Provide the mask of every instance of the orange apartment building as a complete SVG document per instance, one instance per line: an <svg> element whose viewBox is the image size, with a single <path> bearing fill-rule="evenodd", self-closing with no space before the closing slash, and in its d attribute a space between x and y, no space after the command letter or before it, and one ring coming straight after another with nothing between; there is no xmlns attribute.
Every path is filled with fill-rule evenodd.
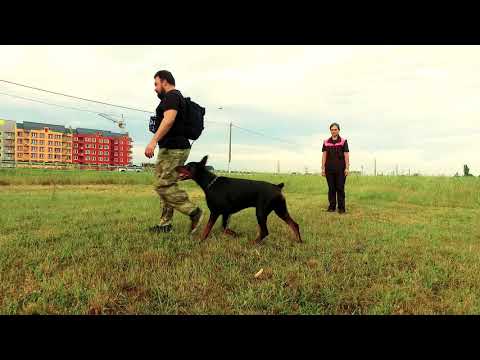
<svg viewBox="0 0 480 360"><path fill-rule="evenodd" d="M41 163L72 163L72 147L73 131L63 126L49 124L30 122L16 123L15 138L15 160L17 164L26 163L30 164Z"/></svg>

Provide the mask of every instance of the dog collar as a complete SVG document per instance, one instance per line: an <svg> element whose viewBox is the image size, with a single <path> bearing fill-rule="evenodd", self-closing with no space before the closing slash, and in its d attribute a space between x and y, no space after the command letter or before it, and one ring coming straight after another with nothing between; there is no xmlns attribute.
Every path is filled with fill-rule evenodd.
<svg viewBox="0 0 480 360"><path fill-rule="evenodd" d="M206 189L209 189L218 178L216 175L215 178L207 185Z"/></svg>

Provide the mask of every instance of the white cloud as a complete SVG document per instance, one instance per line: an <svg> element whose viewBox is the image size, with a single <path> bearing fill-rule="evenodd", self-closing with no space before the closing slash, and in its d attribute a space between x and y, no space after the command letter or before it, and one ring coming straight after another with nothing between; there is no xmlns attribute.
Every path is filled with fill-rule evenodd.
<svg viewBox="0 0 480 360"><path fill-rule="evenodd" d="M373 158L377 157L377 164L391 170L397 163L402 167L414 167L423 172L453 174L466 163L479 172L480 137L476 125L480 115L477 93L480 89L480 46L0 46L0 78L91 98L153 111L158 101L153 91L153 73L161 68L171 69L181 90L206 106L209 121L231 121L304 144L306 154L298 161L298 149L291 151L261 138L244 138L237 144L233 166L273 170L275 158L282 154L282 168L304 168L299 162L311 162L309 167L313 168L321 150L313 146L308 134L318 134L320 140L328 135L328 124L334 120L341 123L352 147L352 164L373 164ZM126 112L128 125L138 148L133 155L136 162L145 161L143 153L149 134L145 132L146 115ZM225 162L226 144L225 132L210 131L210 127L192 151L192 156L205 150L218 149L218 158ZM0 84L1 89L79 106L98 107ZM90 116L68 113L68 120L108 128L109 124ZM16 115L11 103L0 97L0 105L9 104L9 114ZM226 111L220 112L214 109L222 104ZM464 136L459 144L453 136ZM25 116L24 108L16 112ZM17 107L27 104L16 102Z"/></svg>

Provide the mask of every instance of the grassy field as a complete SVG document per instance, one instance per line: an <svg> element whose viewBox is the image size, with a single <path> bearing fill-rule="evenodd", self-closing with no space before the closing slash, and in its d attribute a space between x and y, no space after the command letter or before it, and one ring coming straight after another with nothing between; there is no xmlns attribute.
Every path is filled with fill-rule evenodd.
<svg viewBox="0 0 480 360"><path fill-rule="evenodd" d="M158 220L160 205L152 186L153 175L149 173L112 173L89 171L0 170L0 314L339 314L480 314L480 178L388 177L350 177L347 182L347 215L327 213L326 180L317 176L278 176L263 174L247 177L285 183L284 191L293 218L299 223L305 243L300 245L293 242L288 228L273 213L268 220L270 234L263 245L255 246L250 243L256 235L255 209L248 209L233 216L230 225L241 235L237 240L221 235L219 222L206 242L201 244L187 235L188 218L175 214L175 234L151 235L146 229ZM194 201L206 209L203 193L191 181L182 184ZM257 278L253 277L261 268L264 272Z"/></svg>

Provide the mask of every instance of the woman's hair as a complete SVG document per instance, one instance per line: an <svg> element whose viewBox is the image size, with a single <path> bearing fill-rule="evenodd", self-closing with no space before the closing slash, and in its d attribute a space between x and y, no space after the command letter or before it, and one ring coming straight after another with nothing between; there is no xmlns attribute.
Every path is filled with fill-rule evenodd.
<svg viewBox="0 0 480 360"><path fill-rule="evenodd" d="M329 128L331 130L332 127L336 126L338 129L339 131L340 129L340 127L338 123L332 123Z"/></svg>

